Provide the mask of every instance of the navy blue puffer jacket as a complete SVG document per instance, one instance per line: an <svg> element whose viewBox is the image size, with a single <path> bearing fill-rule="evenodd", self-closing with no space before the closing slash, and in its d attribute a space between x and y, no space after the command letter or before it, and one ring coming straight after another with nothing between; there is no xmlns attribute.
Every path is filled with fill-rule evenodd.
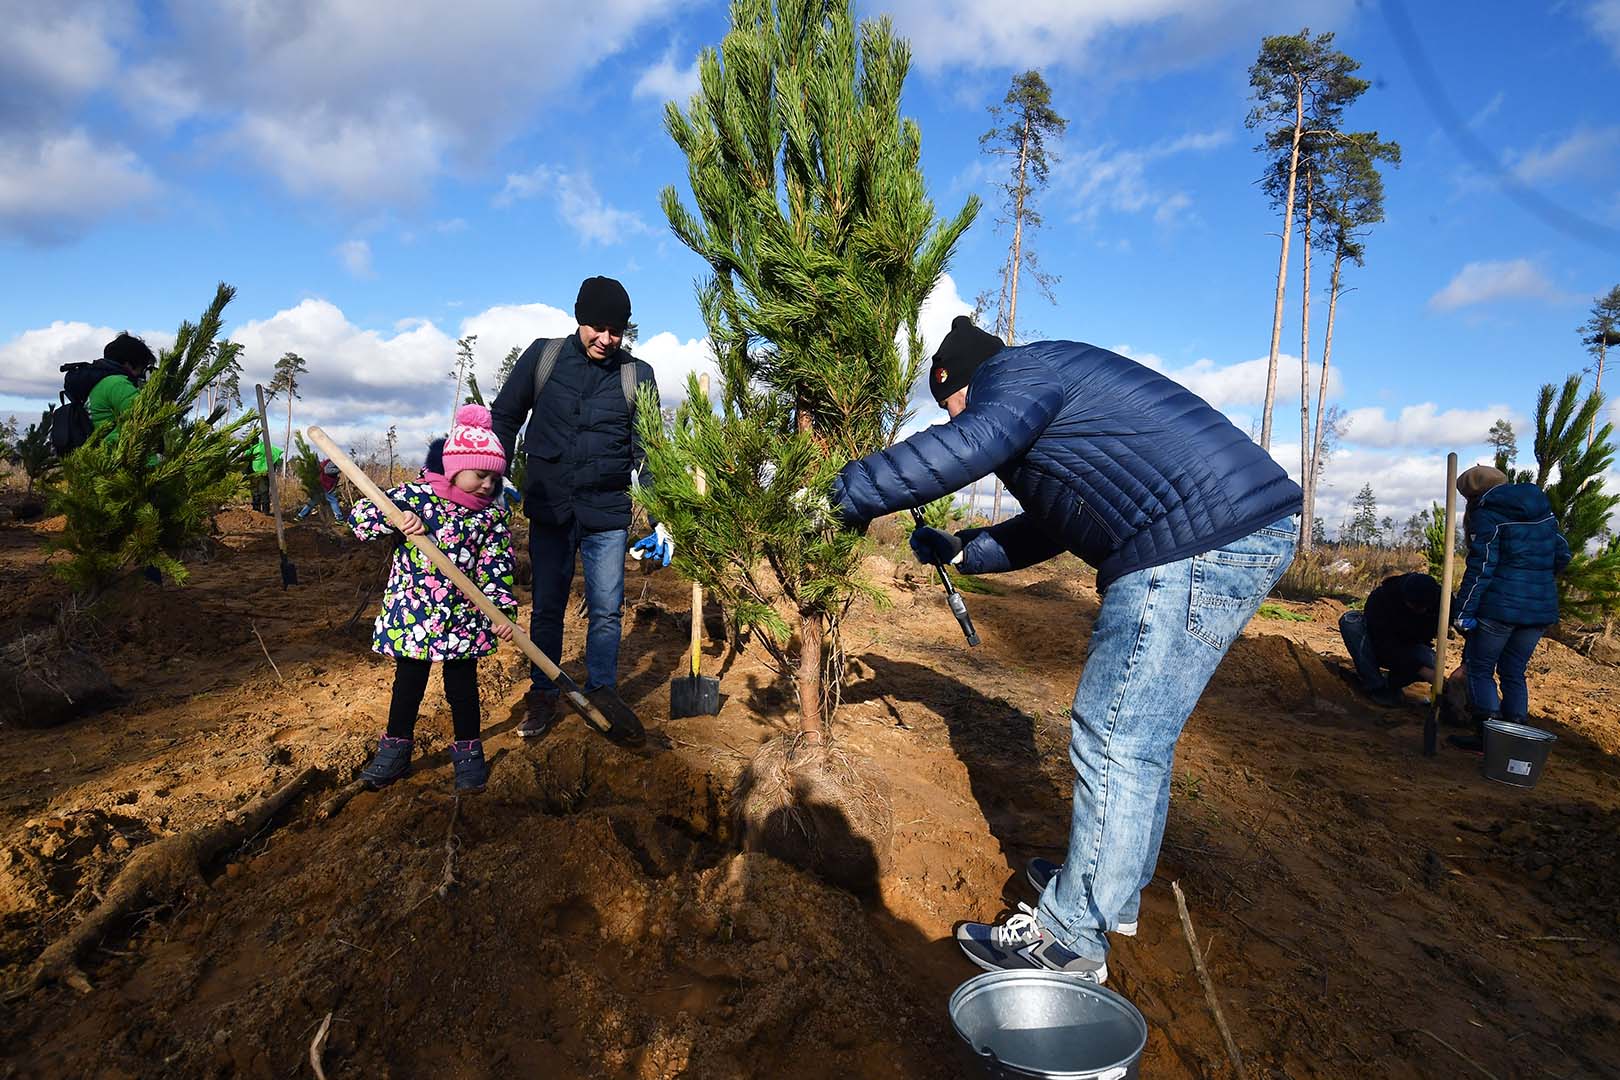
<svg viewBox="0 0 1620 1080"><path fill-rule="evenodd" d="M1173 381L1123 356L1086 344L1056 340L1003 349L979 367L969 384L967 409L957 417L844 467L834 488L834 501L847 521L868 521L892 511L923 505L995 471L1025 512L989 529L964 531L963 573L998 572L1034 565L1067 549L1097 568L1100 589L1125 573L1190 557L1234 541L1301 509L1302 493L1269 455L1199 397Z"/></svg>
<svg viewBox="0 0 1620 1080"><path fill-rule="evenodd" d="M1496 486L1479 497L1467 518L1469 554L1458 600L1457 617L1493 620L1523 626L1547 626L1558 621L1559 611L1556 577L1568 565L1572 553L1552 513L1547 495L1535 484L1525 483Z"/></svg>

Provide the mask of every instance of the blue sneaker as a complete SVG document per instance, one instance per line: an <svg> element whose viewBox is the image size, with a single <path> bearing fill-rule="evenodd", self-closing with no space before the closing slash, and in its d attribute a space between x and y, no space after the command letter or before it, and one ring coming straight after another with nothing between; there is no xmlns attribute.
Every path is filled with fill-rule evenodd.
<svg viewBox="0 0 1620 1080"><path fill-rule="evenodd" d="M1049 882L1057 877L1062 872L1062 864L1038 857L1030 858L1026 866L1026 878L1037 894L1043 894ZM1122 936L1133 937L1138 933L1138 921L1134 919L1128 922L1122 922L1113 932Z"/></svg>
<svg viewBox="0 0 1620 1080"><path fill-rule="evenodd" d="M1107 980L1106 961L1096 961L1080 956L1059 943L1051 933L1041 926L1035 912L1026 905L1019 904L1021 914L1014 914L1000 925L969 922L960 923L954 932L958 945L969 959L985 970L1050 970L1075 977L1101 985Z"/></svg>
<svg viewBox="0 0 1620 1080"><path fill-rule="evenodd" d="M360 777L370 789L377 790L385 787L408 774L410 770L413 740L397 738L385 734L380 737L376 754L360 773Z"/></svg>

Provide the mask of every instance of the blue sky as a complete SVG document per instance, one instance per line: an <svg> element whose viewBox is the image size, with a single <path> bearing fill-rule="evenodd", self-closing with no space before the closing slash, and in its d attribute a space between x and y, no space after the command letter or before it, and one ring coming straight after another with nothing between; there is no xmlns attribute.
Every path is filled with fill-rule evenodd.
<svg viewBox="0 0 1620 1080"><path fill-rule="evenodd" d="M691 93L696 52L724 34L724 4L610 0L584 8L557 0L419 3L0 1L0 279L0 412L35 413L58 385L57 364L93 356L112 331L128 327L162 342L226 280L238 287L228 332L246 345L250 378L289 348L305 355L311 371L294 420L321 424L355 443L396 423L410 436L443 426L455 337L475 331L486 368L513 345L566 328L577 281L597 272L622 278L666 392L705 361L704 329L690 295L700 262L669 235L656 200L663 185L684 183L684 164L662 129L662 102ZM1016 70L1041 67L1070 126L1042 204L1041 261L1060 277L1054 306L1027 296L1020 312L1021 336L1069 337L1125 351L1180 378L1248 429L1259 412L1280 222L1254 184L1262 165L1246 128L1247 71L1263 34L1332 29L1374 85L1346 121L1402 143L1405 164L1386 177L1388 220L1373 232L1336 326L1333 398L1352 418L1321 498L1330 525L1364 480L1398 519L1442 492L1445 449L1476 459L1491 419L1509 415L1526 443L1535 387L1588 364L1574 332L1594 297L1620 280L1620 0L1505 3L1181 0L898 0L860 5L863 15L891 14L915 51L905 110L922 124L925 170L937 205L949 211L972 192L991 198L927 311L931 335L993 282L1005 248L977 139ZM1297 471L1298 243L1294 245L1274 454ZM1450 131L1408 64L1414 51L1461 122ZM1318 264L1312 350L1319 361L1326 265ZM1527 190L1539 213L1503 192L1503 176Z"/></svg>

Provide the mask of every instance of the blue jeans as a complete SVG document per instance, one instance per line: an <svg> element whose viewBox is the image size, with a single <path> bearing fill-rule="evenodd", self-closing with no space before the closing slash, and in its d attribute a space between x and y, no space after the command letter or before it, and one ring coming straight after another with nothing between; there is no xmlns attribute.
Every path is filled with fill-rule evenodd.
<svg viewBox="0 0 1620 1080"><path fill-rule="evenodd" d="M343 515L340 510L337 496L335 491L324 492L324 499L331 510L334 520L343 521ZM317 510L322 498L318 496L309 500L296 515L296 520L301 520L311 513Z"/></svg>
<svg viewBox="0 0 1620 1080"><path fill-rule="evenodd" d="M1137 918L1141 892L1152 880L1167 817L1174 746L1187 719L1224 655L1292 560L1298 533L1298 518L1283 519L1244 538L1192 558L1127 574L1109 585L1095 624L1071 713L1071 759L1076 770L1070 838L1064 868L1041 895L1038 912L1041 924L1069 949L1094 961L1107 959L1106 932Z"/></svg>
<svg viewBox="0 0 1620 1080"><path fill-rule="evenodd" d="M1541 626L1524 626L1480 618L1475 629L1468 634L1464 652L1470 700L1476 712L1497 713L1505 719L1523 720L1528 717L1528 690L1525 674L1529 661L1545 629ZM1497 685L1498 675L1501 685L1499 697Z"/></svg>
<svg viewBox="0 0 1620 1080"><path fill-rule="evenodd" d="M1434 650L1426 646L1413 645L1396 648L1394 656L1385 658L1394 662L1387 665L1391 672L1386 676L1367 628L1363 611L1351 610L1344 613L1338 623L1341 635L1363 685L1367 691L1374 692L1388 688L1398 690L1417 678L1421 668L1434 668L1436 661ZM1396 684L1397 672L1402 680Z"/></svg>
<svg viewBox="0 0 1620 1080"><path fill-rule="evenodd" d="M587 691L616 685L624 586L624 560L628 545L628 529L586 532L574 525L550 526L531 521L529 547L533 572L534 600L531 617L530 636L545 655L561 666L563 622L575 566L576 552L582 555L588 616L586 647ZM536 689L553 690L556 685L535 666L531 665L531 676Z"/></svg>

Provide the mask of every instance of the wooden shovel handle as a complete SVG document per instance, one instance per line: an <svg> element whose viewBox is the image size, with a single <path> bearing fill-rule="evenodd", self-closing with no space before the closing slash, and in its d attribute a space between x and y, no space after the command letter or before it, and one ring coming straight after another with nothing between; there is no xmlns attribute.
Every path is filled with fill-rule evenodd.
<svg viewBox="0 0 1620 1080"><path fill-rule="evenodd" d="M692 619L690 639L691 659L691 673L694 678L699 677L701 668L702 628L702 586L695 580L692 585ZM694 483L697 494L701 497L706 494L706 481L701 468L694 468ZM709 393L709 378L706 372L699 376L700 389L707 401Z"/></svg>
<svg viewBox="0 0 1620 1080"><path fill-rule="evenodd" d="M407 539L486 616L496 625L505 624L513 629L512 642L563 691L563 696L585 720L600 731L607 732L611 725L595 706L586 698L576 683L543 653L514 621L510 619L425 535L414 535ZM318 427L310 426L306 431L307 438L339 467L360 493L380 509L391 526L399 528L406 514Z"/></svg>
<svg viewBox="0 0 1620 1080"><path fill-rule="evenodd" d="M280 497L280 486L276 480L273 456L273 446L268 425L264 387L256 383L257 406L265 452L266 475L275 523L278 547L284 557L287 551L284 535Z"/></svg>

